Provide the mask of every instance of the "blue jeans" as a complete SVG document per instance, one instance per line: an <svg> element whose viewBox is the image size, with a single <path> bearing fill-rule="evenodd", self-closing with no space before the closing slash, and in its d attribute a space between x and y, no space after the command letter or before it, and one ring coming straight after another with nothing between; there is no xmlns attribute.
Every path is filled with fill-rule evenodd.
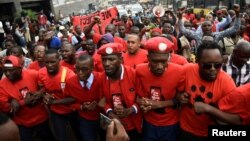
<svg viewBox="0 0 250 141"><path fill-rule="evenodd" d="M168 126L155 126L149 123L144 120L142 131L142 135L143 141L176 141L177 138L176 138L179 132L179 124L176 124Z"/></svg>
<svg viewBox="0 0 250 141"><path fill-rule="evenodd" d="M81 136L79 130L79 126L77 118L77 112L73 112L68 114L63 115L55 113L56 112L51 111L51 117L52 123L56 136L57 141L69 141L70 139L69 133L67 131L67 127L70 123L70 125L74 133L77 140L78 141L82 141Z"/></svg>
<svg viewBox="0 0 250 141"><path fill-rule="evenodd" d="M32 141L32 137L35 130L39 138L43 141L55 141L54 136L53 137L52 133L50 129L48 120L40 124L36 125L32 127L27 127L20 125L18 125L20 137L21 139L21 141Z"/></svg>
<svg viewBox="0 0 250 141"><path fill-rule="evenodd" d="M79 123L80 127L79 130L80 128L80 133L82 137L83 141L97 141L98 132L99 126L99 120L88 120L82 117L78 116Z"/></svg>

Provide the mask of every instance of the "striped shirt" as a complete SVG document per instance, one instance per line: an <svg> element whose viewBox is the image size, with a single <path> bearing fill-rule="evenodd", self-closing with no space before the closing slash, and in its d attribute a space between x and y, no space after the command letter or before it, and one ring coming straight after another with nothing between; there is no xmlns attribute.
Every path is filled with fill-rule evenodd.
<svg viewBox="0 0 250 141"><path fill-rule="evenodd" d="M231 56L229 56L229 60L228 63L223 66L223 70L229 74L232 78L237 86L243 85L249 82L250 82L250 60L239 69L240 68L238 68L233 64L231 60Z"/></svg>

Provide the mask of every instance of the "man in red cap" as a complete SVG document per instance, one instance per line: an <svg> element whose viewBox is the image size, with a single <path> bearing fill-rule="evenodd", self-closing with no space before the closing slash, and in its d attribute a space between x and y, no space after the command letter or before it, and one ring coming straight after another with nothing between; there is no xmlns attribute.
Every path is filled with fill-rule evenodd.
<svg viewBox="0 0 250 141"><path fill-rule="evenodd" d="M144 113L144 121L142 129L143 133L143 141L161 140L162 141L175 141L178 133L179 112L177 106L178 104L175 98L176 93L184 90L184 74L182 66L173 63L169 63L170 52L174 46L172 42L163 37L155 37L150 39L146 42L145 47L148 51L148 58L149 64L144 64L138 65L136 69L136 86L139 97L137 101L141 109Z"/></svg>
<svg viewBox="0 0 250 141"><path fill-rule="evenodd" d="M18 125L21 141L31 141L35 130L43 141L53 141L54 139L50 129L48 119L48 115L40 99L42 95L42 90L38 92L38 75L37 71L25 69L22 69L22 62L18 57L10 55L11 56L6 57L3 64L4 68L4 73L6 77L0 81L0 111L4 112L7 114L11 115L16 124Z"/></svg>
<svg viewBox="0 0 250 141"><path fill-rule="evenodd" d="M140 140L140 135L139 133L141 129L141 117L138 112L138 108L135 102L136 98L135 83L135 74L132 68L128 67L122 65L122 45L118 43L109 43L104 45L98 50L98 54L102 55L102 61L105 73L103 73L102 84L103 94L106 101L104 108L106 113L108 117L112 118L116 118L120 120L125 128L129 136L131 141L136 141Z"/></svg>

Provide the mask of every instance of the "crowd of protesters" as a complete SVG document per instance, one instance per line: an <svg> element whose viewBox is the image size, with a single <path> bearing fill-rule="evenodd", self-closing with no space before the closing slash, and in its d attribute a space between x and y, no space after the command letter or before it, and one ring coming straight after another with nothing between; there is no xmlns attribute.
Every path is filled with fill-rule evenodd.
<svg viewBox="0 0 250 141"><path fill-rule="evenodd" d="M202 11L198 13L193 13L192 9L180 8L175 12L167 9L162 17L151 16L155 13L137 13L135 17L124 15L113 19L106 27L101 27L101 19L97 15L90 24L82 29L80 25L72 26L71 22L57 22L53 20L49 21L46 15L41 10L36 21L31 21L25 13L21 14L20 20L10 24L0 24L0 30L3 46L0 55L0 103L1 119L0 129L1 133L0 138L7 141L13 140L30 141L34 140L34 135L44 141L64 141L71 140L68 126L72 131L76 140L81 141L142 141L208 141L208 126L216 124L250 125L250 42L250 18L247 12L241 11L239 5L235 4L232 9L218 9L206 14ZM112 120L107 129L101 128L100 119L100 113L104 114ZM5 133L1 126L9 125ZM93 30L95 25L99 26L98 31ZM8 132L13 132L13 136L9 136ZM105 33L102 33L101 28L105 28Z"/></svg>

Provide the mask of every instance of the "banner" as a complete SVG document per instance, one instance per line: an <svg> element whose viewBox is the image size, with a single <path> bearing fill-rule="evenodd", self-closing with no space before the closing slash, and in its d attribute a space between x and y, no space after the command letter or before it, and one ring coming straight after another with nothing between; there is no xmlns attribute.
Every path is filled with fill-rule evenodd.
<svg viewBox="0 0 250 141"><path fill-rule="evenodd" d="M80 25L83 30L84 28L84 27L89 25L90 23L94 21L94 17L97 16L99 16L101 21L101 25L102 33L105 33L105 28L109 23L110 25L110 23L112 19L117 17L118 11L116 7L111 7L113 8L109 8L105 10L99 11L101 12L92 13L88 15L80 16L76 16L72 17L72 21L74 28L76 25ZM96 24L93 28L94 31L98 33L99 33L98 27Z"/></svg>

